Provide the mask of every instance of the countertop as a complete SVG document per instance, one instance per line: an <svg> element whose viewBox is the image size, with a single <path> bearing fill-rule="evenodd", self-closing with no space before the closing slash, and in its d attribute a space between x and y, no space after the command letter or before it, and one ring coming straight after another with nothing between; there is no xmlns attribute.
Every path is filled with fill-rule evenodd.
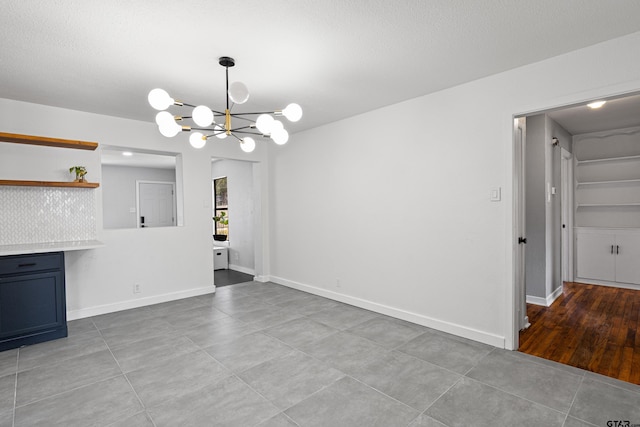
<svg viewBox="0 0 640 427"><path fill-rule="evenodd" d="M70 241L60 242L38 243L4 245L0 245L0 256L11 255L29 254L53 252L66 251L72 251L98 248L106 245L98 240L84 240L82 241Z"/></svg>

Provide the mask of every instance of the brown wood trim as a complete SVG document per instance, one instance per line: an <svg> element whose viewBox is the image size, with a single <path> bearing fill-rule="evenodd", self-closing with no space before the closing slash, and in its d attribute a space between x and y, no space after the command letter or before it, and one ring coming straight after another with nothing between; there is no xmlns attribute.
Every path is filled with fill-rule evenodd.
<svg viewBox="0 0 640 427"><path fill-rule="evenodd" d="M0 132L0 142L6 142L24 144L65 148L88 150L94 151L98 147L98 143L92 142L54 138L39 136L16 134Z"/></svg>
<svg viewBox="0 0 640 427"><path fill-rule="evenodd" d="M0 186L32 186L47 187L61 187L84 188L95 188L99 187L99 183L81 182L63 182L41 181L13 180L0 180Z"/></svg>

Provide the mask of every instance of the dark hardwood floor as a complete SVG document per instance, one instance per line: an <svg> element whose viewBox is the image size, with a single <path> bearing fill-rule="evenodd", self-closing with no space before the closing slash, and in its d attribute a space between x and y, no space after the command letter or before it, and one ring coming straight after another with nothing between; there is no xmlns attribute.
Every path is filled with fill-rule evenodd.
<svg viewBox="0 0 640 427"><path fill-rule="evenodd" d="M565 282L562 295L549 307L527 304L527 312L531 326L520 333L520 346L519 351L580 368L636 384L640 384L640 291L578 283Z"/></svg>

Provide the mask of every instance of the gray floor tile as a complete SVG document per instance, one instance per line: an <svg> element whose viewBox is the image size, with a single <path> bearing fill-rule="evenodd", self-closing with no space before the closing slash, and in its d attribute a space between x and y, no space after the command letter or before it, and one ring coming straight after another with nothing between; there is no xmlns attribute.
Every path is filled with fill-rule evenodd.
<svg viewBox="0 0 640 427"><path fill-rule="evenodd" d="M565 414L498 390L494 388L471 379L463 377L455 386L446 393L424 413L449 426L475 426L479 427L510 426L543 426L547 427L562 426L565 418Z"/></svg>
<svg viewBox="0 0 640 427"><path fill-rule="evenodd" d="M264 302L260 297L246 296L245 297L235 298L219 301L215 300L214 303L217 309L231 316L246 312L263 309L272 308L273 306Z"/></svg>
<svg viewBox="0 0 640 427"><path fill-rule="evenodd" d="M612 420L628 420L632 423L640 423L640 394L599 382L589 378L584 378L576 396L569 414L574 417L599 426L606 425L606 422Z"/></svg>
<svg viewBox="0 0 640 427"><path fill-rule="evenodd" d="M40 366L30 370L20 372L18 376L16 405L20 406L62 392L121 374L121 371L111 353L106 350L62 361L56 364Z"/></svg>
<svg viewBox="0 0 640 427"><path fill-rule="evenodd" d="M149 416L146 412L140 412L140 413L127 417L114 423L107 425L110 427L155 427Z"/></svg>
<svg viewBox="0 0 640 427"><path fill-rule="evenodd" d="M352 376L389 396L394 398L419 411L423 411L459 380L461 376L422 360L411 357L399 352L394 351L383 354L372 362L352 372Z"/></svg>
<svg viewBox="0 0 640 427"><path fill-rule="evenodd" d="M393 426L405 426L419 415L419 412L392 399L349 377L345 377L285 411L285 413L301 426L336 426L355 427L360 426L367 427L378 426L382 427Z"/></svg>
<svg viewBox="0 0 640 427"><path fill-rule="evenodd" d="M337 329L343 330L347 329L371 319L379 315L370 311L351 306L344 304L339 306L311 314L308 317L318 322Z"/></svg>
<svg viewBox="0 0 640 427"><path fill-rule="evenodd" d="M13 427L13 410L9 410L11 411L0 412L0 427Z"/></svg>
<svg viewBox="0 0 640 427"><path fill-rule="evenodd" d="M257 427L299 427L299 425L285 415L281 413L261 423Z"/></svg>
<svg viewBox="0 0 640 427"><path fill-rule="evenodd" d="M209 347L205 348L206 351L228 368L236 372L240 372L250 368L266 361L285 354L291 351L290 347L273 338L261 333L253 333L234 340L228 341Z"/></svg>
<svg viewBox="0 0 640 427"><path fill-rule="evenodd" d="M472 369L468 372L467 376L505 391L563 412L567 413L583 377L511 356L510 352L496 349L484 358Z"/></svg>
<svg viewBox="0 0 640 427"><path fill-rule="evenodd" d="M360 337L346 333L340 332L328 336L322 339L300 347L300 350L307 353L348 374L357 369L367 364L372 362L389 351L385 348L380 346L370 341Z"/></svg>
<svg viewBox="0 0 640 427"><path fill-rule="evenodd" d="M126 325L113 327L101 330L102 336L110 347L122 346L128 344L152 337L165 335L175 331L175 328L165 321L157 318L146 318L134 325Z"/></svg>
<svg viewBox="0 0 640 427"><path fill-rule="evenodd" d="M267 328L302 317L298 314L289 312L285 310L279 310L274 307L269 307L269 308L248 312L243 312L233 316L235 318L248 324L252 324L257 323L261 328Z"/></svg>
<svg viewBox="0 0 640 427"><path fill-rule="evenodd" d="M260 326L255 324L250 326L236 319L230 317L219 319L210 324L206 324L179 331L185 336L192 340L195 344L203 348L222 343L223 342L237 339L241 337L255 332L260 329Z"/></svg>
<svg viewBox="0 0 640 427"><path fill-rule="evenodd" d="M259 393L271 401L281 409L285 409L293 405L344 376L342 372L336 370L317 360L298 351L294 351L288 354L263 363L241 373L237 375Z"/></svg>
<svg viewBox="0 0 640 427"><path fill-rule="evenodd" d="M576 419L572 417L567 417L567 418L563 426L564 427L600 427L589 423Z"/></svg>
<svg viewBox="0 0 640 427"><path fill-rule="evenodd" d="M517 351L510 351L509 354L515 357L535 363L543 365L572 374L579 376L584 376L586 372L582 369L567 365L562 364L557 362L545 359Z"/></svg>
<svg viewBox="0 0 640 427"><path fill-rule="evenodd" d="M17 371L18 361L18 349L5 350L7 351L0 352L0 377Z"/></svg>
<svg viewBox="0 0 640 427"><path fill-rule="evenodd" d="M200 297L192 297L151 305L146 308L153 317L157 317L168 316L206 306L205 299L200 299Z"/></svg>
<svg viewBox="0 0 640 427"><path fill-rule="evenodd" d="M112 352L123 372L128 372L139 369L156 365L177 356L193 352L199 349L189 338L173 333L168 335L146 339L122 346L111 348Z"/></svg>
<svg viewBox="0 0 640 427"><path fill-rule="evenodd" d="M67 322L68 334L69 337L74 337L74 336L88 332L93 332L97 330L97 329L93 322L92 318L85 318L83 319L79 319Z"/></svg>
<svg viewBox="0 0 640 427"><path fill-rule="evenodd" d="M138 412L143 408L126 380L122 375L114 378L69 391L38 402L17 408L15 416L15 426L62 426L66 427L96 425L106 425L129 414L133 414Z"/></svg>
<svg viewBox="0 0 640 427"><path fill-rule="evenodd" d="M9 412L13 411L16 385L16 374L10 374L0 378L0 413L9 411Z"/></svg>
<svg viewBox="0 0 640 427"><path fill-rule="evenodd" d="M98 329L104 329L124 326L133 324L138 325L153 316L153 313L146 307L120 311L92 317L90 318Z"/></svg>
<svg viewBox="0 0 640 427"><path fill-rule="evenodd" d="M630 391L637 393L640 393L640 385L634 384L609 377L595 373L587 371L583 371L585 378L590 379Z"/></svg>
<svg viewBox="0 0 640 427"><path fill-rule="evenodd" d="M436 420L426 415L422 414L407 427L448 427Z"/></svg>
<svg viewBox="0 0 640 427"><path fill-rule="evenodd" d="M185 395L209 385L217 382L230 375L229 371L203 351L199 351L175 357L157 365L127 373L127 377L140 398L147 408Z"/></svg>
<svg viewBox="0 0 640 427"><path fill-rule="evenodd" d="M178 329L183 329L195 327L207 323L214 323L219 319L228 317L229 316L213 307L197 307L189 310L169 314L159 317Z"/></svg>
<svg viewBox="0 0 640 427"><path fill-rule="evenodd" d="M351 333L368 339L390 349L394 348L410 340L427 331L425 327L385 316L381 316L372 319L346 330Z"/></svg>
<svg viewBox="0 0 640 427"><path fill-rule="evenodd" d="M397 348L397 350L459 373L465 373L476 364L494 348L481 343L430 330Z"/></svg>
<svg viewBox="0 0 640 427"><path fill-rule="evenodd" d="M27 346L20 349L19 366L20 371L28 370L41 365L57 363L68 359L101 351L107 350L107 345L97 329L77 335Z"/></svg>
<svg viewBox="0 0 640 427"><path fill-rule="evenodd" d="M298 347L318 340L338 331L335 329L307 318L303 317L272 327L266 329L261 331L280 340L294 347Z"/></svg>
<svg viewBox="0 0 640 427"><path fill-rule="evenodd" d="M301 301L296 301L296 300L277 303L276 306L282 309L285 309L291 312L306 316L323 311L336 308L341 306L344 304L321 297L319 297L312 299L308 299Z"/></svg>
<svg viewBox="0 0 640 427"><path fill-rule="evenodd" d="M177 426L186 427L195 427L208 426L225 427L252 426L269 419L279 412L277 408L235 377L232 376L216 384L167 402L148 411L157 427L173 427Z"/></svg>

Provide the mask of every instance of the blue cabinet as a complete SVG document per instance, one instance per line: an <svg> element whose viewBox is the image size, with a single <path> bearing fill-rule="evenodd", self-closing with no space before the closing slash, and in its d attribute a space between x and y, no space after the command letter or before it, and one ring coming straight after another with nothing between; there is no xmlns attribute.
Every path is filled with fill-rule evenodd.
<svg viewBox="0 0 640 427"><path fill-rule="evenodd" d="M67 336L64 266L64 257L63 252L41 254L17 255L0 257L0 351L59 338Z"/></svg>

